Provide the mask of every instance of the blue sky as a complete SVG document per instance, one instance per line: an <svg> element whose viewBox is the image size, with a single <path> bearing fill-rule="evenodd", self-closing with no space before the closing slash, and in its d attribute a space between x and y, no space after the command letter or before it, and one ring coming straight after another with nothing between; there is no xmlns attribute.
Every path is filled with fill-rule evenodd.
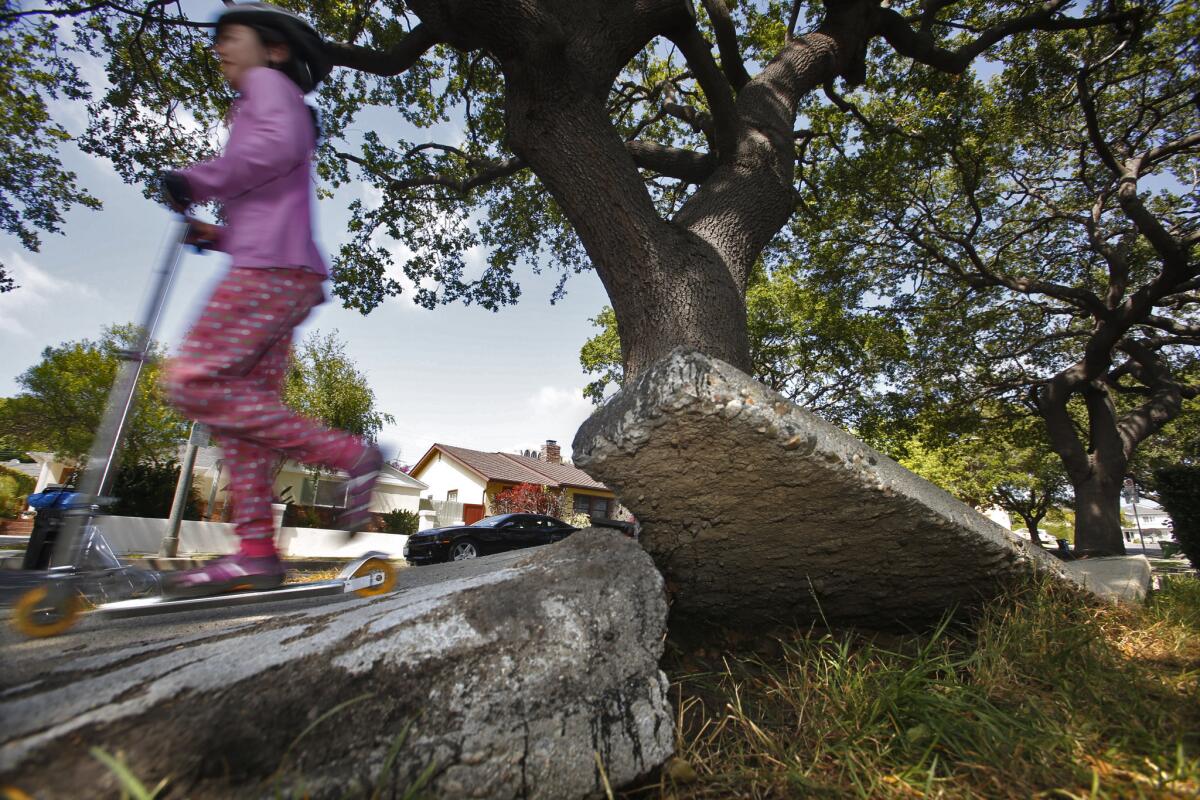
<svg viewBox="0 0 1200 800"><path fill-rule="evenodd" d="M413 305L410 294L392 298L367 316L341 308L336 299L317 309L298 335L310 330L338 330L348 352L369 379L379 408L397 419L380 434L386 455L413 462L435 441L484 450L534 449L546 439L557 439L567 454L576 429L592 409L580 393L587 380L578 364L579 348L596 330L588 322L607 301L598 278L591 271L570 278L567 297L553 306L548 302L556 279L554 274L536 275L526 266L523 272L521 302L495 313L476 307L448 306L428 311ZM18 393L17 375L37 361L42 348L70 340L97 337L104 326L136 320L171 217L163 208L143 198L139 188L123 184L107 161L87 156L68 144L62 151L63 161L104 205L103 211L74 210L68 215L63 236L45 235L40 253L25 251L14 237L0 234L0 256L21 288L0 295L0 397ZM175 348L200 303L228 264L223 254L188 254L184 260L158 339ZM346 204L355 197L371 198L368 187L344 187L334 198L318 202L318 243L330 258L345 240ZM52 112L75 133L83 127L83 108L55 105ZM418 142L434 138L410 129L397 132ZM479 265L484 253L471 254Z"/></svg>

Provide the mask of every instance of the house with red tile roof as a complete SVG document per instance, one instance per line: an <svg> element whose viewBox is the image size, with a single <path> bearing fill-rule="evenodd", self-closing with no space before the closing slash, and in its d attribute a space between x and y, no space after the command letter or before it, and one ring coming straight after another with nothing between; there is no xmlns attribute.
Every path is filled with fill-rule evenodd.
<svg viewBox="0 0 1200 800"><path fill-rule="evenodd" d="M427 485L433 501L461 502L464 523L469 524L489 515L491 499L499 492L519 484L527 483L565 492L567 511L602 518L615 517L619 511L615 495L610 489L571 464L563 461L560 448L554 440L547 440L537 453L529 451L519 454L481 451L438 443L431 446L409 471L409 475Z"/></svg>

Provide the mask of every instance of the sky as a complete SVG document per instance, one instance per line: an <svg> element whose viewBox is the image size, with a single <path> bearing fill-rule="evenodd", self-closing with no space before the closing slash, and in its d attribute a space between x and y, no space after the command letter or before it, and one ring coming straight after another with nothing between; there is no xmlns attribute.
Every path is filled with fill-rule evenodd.
<svg viewBox="0 0 1200 800"><path fill-rule="evenodd" d="M431 311L413 305L410 293L390 299L367 316L342 308L336 298L318 308L296 334L337 329L348 353L375 392L378 409L396 418L378 437L386 456L412 464L435 442L489 451L536 449L547 439L555 439L568 457L576 429L594 408L581 392L588 380L579 365L579 347L598 330L588 322L607 301L598 277L591 271L570 277L565 299L549 304L557 274L535 275L527 264L521 273L523 291L519 303L494 313L478 307L444 306ZM123 183L107 161L86 155L68 143L61 151L63 162L104 205L103 210L72 209L60 235L44 234L40 253L27 252L15 237L0 234L0 258L21 288L0 295L0 398L18 393L17 375L38 361L41 349L68 341L97 338L104 326L136 321L172 218L164 208L143 198L140 189ZM228 265L225 255L186 253L157 338L170 348L176 347L203 299ZM345 206L354 198L374 199L368 186L352 186L317 204L317 243L330 259L347 238ZM84 109L58 103L51 110L73 133L83 129ZM435 138L410 128L397 134L420 142ZM485 253L476 251L470 257L480 266Z"/></svg>

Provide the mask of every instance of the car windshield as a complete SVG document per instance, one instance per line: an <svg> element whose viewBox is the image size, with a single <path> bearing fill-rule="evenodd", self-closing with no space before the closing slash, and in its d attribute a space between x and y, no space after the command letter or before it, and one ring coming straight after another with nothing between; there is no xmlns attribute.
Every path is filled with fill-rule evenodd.
<svg viewBox="0 0 1200 800"><path fill-rule="evenodd" d="M495 527L509 519L511 515L500 515L498 516L488 517L471 524L470 527Z"/></svg>

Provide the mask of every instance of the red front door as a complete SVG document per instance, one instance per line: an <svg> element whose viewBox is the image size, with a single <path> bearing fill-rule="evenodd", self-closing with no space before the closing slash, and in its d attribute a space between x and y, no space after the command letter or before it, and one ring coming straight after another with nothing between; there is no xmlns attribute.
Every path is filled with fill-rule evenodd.
<svg viewBox="0 0 1200 800"><path fill-rule="evenodd" d="M484 518L484 504L463 504L463 519L465 524L469 525Z"/></svg>

